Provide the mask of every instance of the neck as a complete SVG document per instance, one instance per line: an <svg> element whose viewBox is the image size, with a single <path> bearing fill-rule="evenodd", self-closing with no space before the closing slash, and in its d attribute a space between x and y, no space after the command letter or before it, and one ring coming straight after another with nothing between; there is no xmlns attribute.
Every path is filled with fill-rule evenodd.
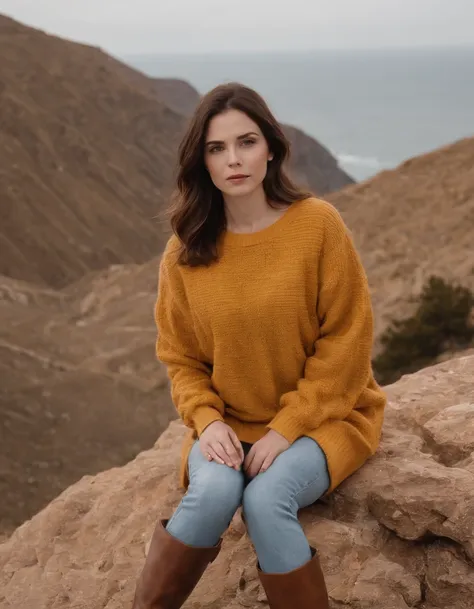
<svg viewBox="0 0 474 609"><path fill-rule="evenodd" d="M281 211L272 208L268 203L262 187L261 190L251 193L247 196L235 197L224 196L224 204L228 230L235 232L251 232L260 229L266 222L270 216L281 213Z"/></svg>

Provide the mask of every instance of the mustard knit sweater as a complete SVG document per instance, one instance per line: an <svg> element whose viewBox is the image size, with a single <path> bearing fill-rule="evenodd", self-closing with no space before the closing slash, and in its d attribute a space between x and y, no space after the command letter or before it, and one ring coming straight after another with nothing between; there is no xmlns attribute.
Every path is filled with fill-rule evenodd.
<svg viewBox="0 0 474 609"><path fill-rule="evenodd" d="M219 242L220 259L208 267L189 267L176 264L177 236L170 237L161 260L155 316L158 331L157 358L167 366L173 401L181 418L191 431L183 447L180 479L184 488L188 485L187 458L194 439L213 421L222 420L233 429L241 441L254 443L273 428L291 443L305 435L318 441L326 456L331 482L327 495L375 453L380 440L386 397L374 379L371 367L373 320L369 289L365 273L349 233L338 212L331 204L313 197L292 204L278 220L264 230L243 234L226 231Z"/></svg>

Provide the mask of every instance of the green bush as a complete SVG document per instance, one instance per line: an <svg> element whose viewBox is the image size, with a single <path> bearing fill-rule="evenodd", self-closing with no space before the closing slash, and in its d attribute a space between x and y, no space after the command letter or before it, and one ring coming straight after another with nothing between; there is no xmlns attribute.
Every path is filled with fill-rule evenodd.
<svg viewBox="0 0 474 609"><path fill-rule="evenodd" d="M378 382L382 384L392 383L404 374L416 371L432 363L443 352L468 346L474 338L474 327L470 322L470 314L474 304L474 294L466 287L453 285L436 276L431 276L426 283L418 300L419 306L412 317L393 321L381 337L382 352L373 361L373 367Z"/></svg>

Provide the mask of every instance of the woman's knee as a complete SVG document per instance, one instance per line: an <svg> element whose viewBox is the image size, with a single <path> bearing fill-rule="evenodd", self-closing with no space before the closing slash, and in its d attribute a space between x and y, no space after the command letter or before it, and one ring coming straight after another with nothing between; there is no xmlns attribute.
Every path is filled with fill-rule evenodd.
<svg viewBox="0 0 474 609"><path fill-rule="evenodd" d="M191 478L188 494L193 497L193 501L197 508L210 514L214 514L221 513L227 516L233 514L242 502L242 497L244 485L243 474L227 466L211 462L200 468Z"/></svg>
<svg viewBox="0 0 474 609"><path fill-rule="evenodd" d="M286 451L279 456L266 472L257 475L249 484L243 493L243 507L246 519L271 522L279 518L290 518L295 517L299 509L307 506L319 499L328 488L329 482L325 456L318 444L309 438L303 438L296 442Z"/></svg>
<svg viewBox="0 0 474 609"><path fill-rule="evenodd" d="M244 491L242 499L242 505L245 518L251 528L252 523L266 523L270 525L278 514L283 515L289 515L294 510L290 498L286 492L280 492L283 490L265 479L265 474L260 474L254 478Z"/></svg>

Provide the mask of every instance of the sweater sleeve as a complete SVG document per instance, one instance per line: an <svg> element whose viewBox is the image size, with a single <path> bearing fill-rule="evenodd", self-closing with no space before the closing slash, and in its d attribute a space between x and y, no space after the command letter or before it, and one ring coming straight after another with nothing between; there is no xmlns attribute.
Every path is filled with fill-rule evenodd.
<svg viewBox="0 0 474 609"><path fill-rule="evenodd" d="M300 437L317 428L328 419L345 419L357 403L360 395L367 386L372 371L371 360L373 337L373 316L368 282L360 259L348 230L336 209L330 207L326 218L325 229L319 260L319 269L317 311L320 327L319 335L315 343L314 355L307 358L304 370L304 377L298 381L296 389L283 394L280 398L280 410L268 426L283 435L291 443Z"/></svg>
<svg viewBox="0 0 474 609"><path fill-rule="evenodd" d="M158 285L158 294L155 307L155 319L157 330L156 350L157 358L166 366L171 385L171 398L185 425L196 430L198 437L210 423L219 420L223 421L224 403L212 386L210 366L203 361L196 336L194 332L188 303L178 266L164 255L160 264L160 271Z"/></svg>

